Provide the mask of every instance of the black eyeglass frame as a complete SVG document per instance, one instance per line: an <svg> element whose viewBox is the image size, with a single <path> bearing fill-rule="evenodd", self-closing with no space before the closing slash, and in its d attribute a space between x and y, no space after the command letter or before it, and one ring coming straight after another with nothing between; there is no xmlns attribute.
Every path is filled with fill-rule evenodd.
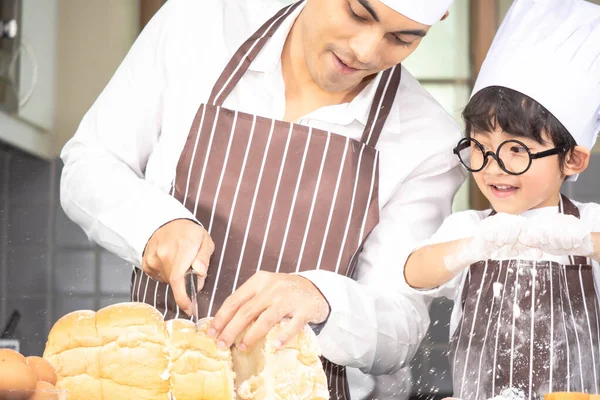
<svg viewBox="0 0 600 400"><path fill-rule="evenodd" d="M459 159L462 165L470 172L478 172L484 169L488 162L488 157L491 157L495 159L501 169L508 174L517 176L523 174L528 171L531 166L533 160L563 153L569 150L569 146L567 145L557 147L533 154L530 149L521 141L514 139L506 140L499 145L496 152L490 151L491 150L485 151L483 145L474 138L467 137L461 139L453 150L453 152ZM497 154L505 143L516 143L523 147L527 152L529 156L529 162L526 168L521 172L517 173L509 171L505 166L501 159L497 155ZM467 143L468 141L470 149L470 142L475 143L481 151L484 158L482 166L477 169L473 169L462 160L459 149L462 143Z"/></svg>

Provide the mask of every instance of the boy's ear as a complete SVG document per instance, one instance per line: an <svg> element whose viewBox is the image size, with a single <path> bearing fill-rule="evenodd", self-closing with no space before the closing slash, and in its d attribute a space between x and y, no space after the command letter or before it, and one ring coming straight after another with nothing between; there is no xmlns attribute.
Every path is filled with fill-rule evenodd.
<svg viewBox="0 0 600 400"><path fill-rule="evenodd" d="M568 153L565 161L564 170L565 175L570 176L579 174L583 172L587 167L589 163L590 157L590 150L585 147L581 146L575 146L572 152Z"/></svg>

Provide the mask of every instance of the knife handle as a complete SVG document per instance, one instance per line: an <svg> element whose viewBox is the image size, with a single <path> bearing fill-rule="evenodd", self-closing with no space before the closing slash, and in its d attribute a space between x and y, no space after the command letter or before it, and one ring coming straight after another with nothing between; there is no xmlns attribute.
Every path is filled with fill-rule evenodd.
<svg viewBox="0 0 600 400"><path fill-rule="evenodd" d="M196 272L190 267L187 271L185 276L186 292L189 298L191 299L197 295L198 280L198 276Z"/></svg>
<svg viewBox="0 0 600 400"><path fill-rule="evenodd" d="M185 276L186 290L187 294L190 299L192 303L192 321L194 322L197 333L199 330L199 322L198 307L197 298L198 278L198 274L190 267L187 271Z"/></svg>

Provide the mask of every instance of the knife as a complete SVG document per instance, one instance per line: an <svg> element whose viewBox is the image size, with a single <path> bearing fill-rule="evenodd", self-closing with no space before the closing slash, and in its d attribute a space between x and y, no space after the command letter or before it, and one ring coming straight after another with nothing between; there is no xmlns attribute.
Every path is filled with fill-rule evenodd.
<svg viewBox="0 0 600 400"><path fill-rule="evenodd" d="M198 277L197 273L190 267L187 271L185 276L186 286L186 292L192 303L192 320L194 323L197 333L199 330L199 323L198 308L197 297Z"/></svg>

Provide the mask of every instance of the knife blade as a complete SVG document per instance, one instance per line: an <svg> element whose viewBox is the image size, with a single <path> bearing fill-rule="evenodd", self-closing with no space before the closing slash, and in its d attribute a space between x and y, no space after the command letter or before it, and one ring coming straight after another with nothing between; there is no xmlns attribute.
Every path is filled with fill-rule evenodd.
<svg viewBox="0 0 600 400"><path fill-rule="evenodd" d="M186 292L192 303L192 320L194 323L197 333L199 330L199 322L198 309L197 296L198 280L198 276L196 272L190 267L187 271L185 276L186 286Z"/></svg>

